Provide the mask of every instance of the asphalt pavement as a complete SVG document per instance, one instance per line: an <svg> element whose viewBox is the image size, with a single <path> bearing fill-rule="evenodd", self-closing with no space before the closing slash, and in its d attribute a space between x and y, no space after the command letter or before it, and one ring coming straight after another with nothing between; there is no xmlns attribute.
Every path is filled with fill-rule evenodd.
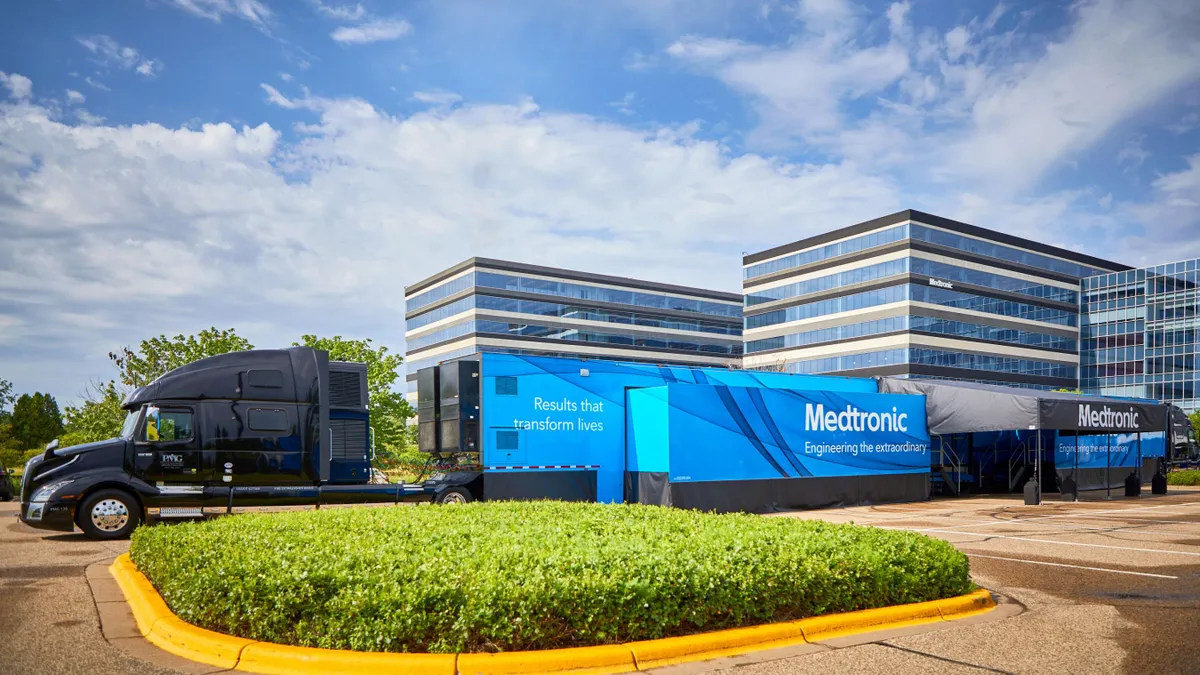
<svg viewBox="0 0 1200 675"><path fill-rule="evenodd" d="M777 514L771 517L812 518L918 531L945 539L970 555L975 582L1008 598L1003 620L966 621L872 636L872 643L830 650L812 646L661 669L662 674L723 673L730 675L769 675L799 672L858 675L910 673L1200 673L1200 646L1193 638L1200 615L1200 489L1165 496L1023 506L1018 499L982 498ZM59 534L33 530L17 522L14 503L0 505L0 673L177 673L131 655L105 640L84 570L92 563L108 562L127 549L127 542L103 544L89 541L80 534Z"/></svg>

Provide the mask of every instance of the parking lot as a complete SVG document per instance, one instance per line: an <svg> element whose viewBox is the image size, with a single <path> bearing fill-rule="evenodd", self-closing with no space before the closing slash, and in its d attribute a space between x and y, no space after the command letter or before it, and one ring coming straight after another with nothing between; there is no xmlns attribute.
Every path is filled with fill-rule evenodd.
<svg viewBox="0 0 1200 675"><path fill-rule="evenodd" d="M1004 620L945 624L939 629L903 630L864 645L832 650L816 647L667 668L674 673L722 672L740 675L768 675L818 669L825 673L961 672L1068 673L1200 673L1200 650L1193 636L1200 612L1200 490L1179 490L1168 496L1104 500L1101 495L1073 504L1049 502L1037 507L1025 507L1018 498L978 498L778 514L769 517L812 518L918 531L950 541L970 556L975 581L1009 599ZM97 544L77 534L56 534L30 530L15 520L16 505L0 504L0 628L6 651L0 670L7 673L85 672L104 673L163 673L172 671L133 657L104 639L85 573L88 564L110 560L127 547L127 543Z"/></svg>

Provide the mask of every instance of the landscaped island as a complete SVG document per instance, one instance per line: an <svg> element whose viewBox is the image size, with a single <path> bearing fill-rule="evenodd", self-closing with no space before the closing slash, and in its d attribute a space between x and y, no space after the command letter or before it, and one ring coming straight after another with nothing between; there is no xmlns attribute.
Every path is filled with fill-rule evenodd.
<svg viewBox="0 0 1200 675"><path fill-rule="evenodd" d="M217 632L283 644L368 651L447 652L529 650L606 644L680 635L950 597L972 591L967 558L946 542L910 532L739 514L719 515L649 506L544 502L499 502L457 506L330 510L238 516L211 521L137 529L132 538L131 558L182 620Z"/></svg>

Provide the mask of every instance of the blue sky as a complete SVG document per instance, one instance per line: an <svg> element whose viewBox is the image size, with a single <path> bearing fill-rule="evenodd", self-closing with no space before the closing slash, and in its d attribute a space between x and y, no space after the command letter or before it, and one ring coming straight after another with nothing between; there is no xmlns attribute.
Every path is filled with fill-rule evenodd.
<svg viewBox="0 0 1200 675"><path fill-rule="evenodd" d="M734 290L740 282L740 255L905 208L916 208L1138 265L1200 256L1200 9L1187 0L1046 2L851 2L844 0L478 0L326 2L315 0L49 0L8 5L0 22L0 236L0 375L24 390L42 389L73 401L91 379L111 377L106 352L154 335L233 326L260 346L284 345L305 331L365 336L403 350L403 286L473 254Z"/></svg>

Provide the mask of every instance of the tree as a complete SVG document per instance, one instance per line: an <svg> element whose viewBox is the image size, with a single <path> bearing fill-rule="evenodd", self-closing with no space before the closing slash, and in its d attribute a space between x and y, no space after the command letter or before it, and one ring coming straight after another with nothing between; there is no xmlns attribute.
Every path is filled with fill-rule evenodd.
<svg viewBox="0 0 1200 675"><path fill-rule="evenodd" d="M1053 392L1058 393L1066 393L1079 395L1083 395L1085 393L1083 391L1077 388L1061 388L1057 389L1054 389Z"/></svg>
<svg viewBox="0 0 1200 675"><path fill-rule="evenodd" d="M0 377L0 424L8 423L11 415L9 407L14 401L12 393L13 389L12 383Z"/></svg>
<svg viewBox="0 0 1200 675"><path fill-rule="evenodd" d="M371 339L351 340L336 336L329 338L319 338L314 335L302 335L300 343L292 343L328 351L330 360L366 363L372 425L375 430L377 452L385 463L393 459L406 448L405 421L413 415L413 410L403 395L391 389L399 376L399 370L404 358L396 354L389 354L387 346L373 347Z"/></svg>
<svg viewBox="0 0 1200 675"><path fill-rule="evenodd" d="M136 352L125 346L118 352L110 352L109 357L119 371L120 382L129 387L141 387L173 369L206 357L255 348L249 341L237 335L233 329L219 330L213 327L192 336L178 335L170 339L163 335L142 341Z"/></svg>
<svg viewBox="0 0 1200 675"><path fill-rule="evenodd" d="M126 413L121 407L123 396L114 381L110 381L106 384L96 383L90 386L83 404L78 407L67 406L64 411L66 432L59 442L64 446L92 442L116 437L120 432Z"/></svg>
<svg viewBox="0 0 1200 675"><path fill-rule="evenodd" d="M17 399L12 415L12 435L25 449L41 446L57 437L63 430L61 413L55 400L50 394L34 393L33 395L25 394Z"/></svg>
<svg viewBox="0 0 1200 675"><path fill-rule="evenodd" d="M1195 434L1197 438L1200 438L1200 409L1190 414L1189 419L1191 423Z"/></svg>

